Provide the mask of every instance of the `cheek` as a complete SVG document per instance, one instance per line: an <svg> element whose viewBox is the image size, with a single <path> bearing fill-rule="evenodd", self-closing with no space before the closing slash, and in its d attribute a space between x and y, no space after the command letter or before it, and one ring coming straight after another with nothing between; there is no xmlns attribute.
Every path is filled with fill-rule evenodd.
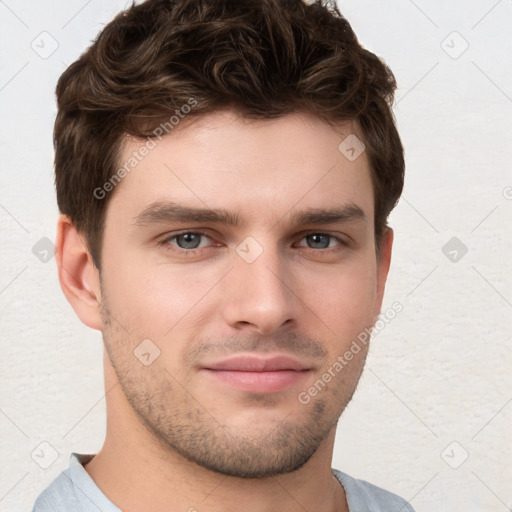
<svg viewBox="0 0 512 512"><path fill-rule="evenodd" d="M151 264L143 258L128 257L128 251L122 259L116 257L113 251L106 251L104 262L106 278L104 284L112 314L128 332L162 342L162 348L179 333L194 333L208 322L219 318L218 309L223 302L219 296L229 275L225 275L230 265L205 265L189 263L177 264ZM286 280L298 298L301 311L297 320L306 329L315 329L319 337L334 336L338 339L348 340L372 325L373 313L376 294L376 279L375 262L370 251L363 250L354 255L344 263L336 266L313 263L296 266L291 261Z"/></svg>
<svg viewBox="0 0 512 512"><path fill-rule="evenodd" d="M222 276L222 272L205 271L201 272L196 266L184 264L176 266L166 265L138 265L133 261L117 261L104 270L107 278L104 284L112 314L122 322L126 330L156 340L172 337L175 332L184 330L193 325L197 326L197 317L212 300L215 296L215 286Z"/></svg>
<svg viewBox="0 0 512 512"><path fill-rule="evenodd" d="M329 329L330 333L338 339L348 340L357 337L359 333L373 324L373 314L376 297L376 276L375 267L368 258L361 255L356 264L336 269L326 274L305 274L302 279L302 286L304 290L309 290L302 299Z"/></svg>

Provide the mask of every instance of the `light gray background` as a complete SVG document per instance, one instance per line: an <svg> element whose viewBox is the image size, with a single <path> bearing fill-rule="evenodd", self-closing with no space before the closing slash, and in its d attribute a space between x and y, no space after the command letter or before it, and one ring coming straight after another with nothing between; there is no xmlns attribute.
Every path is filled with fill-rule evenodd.
<svg viewBox="0 0 512 512"><path fill-rule="evenodd" d="M512 143L511 0L415 0L347 0L338 3L364 45L384 58L398 79L396 115L407 156L406 184L402 199L390 219L395 231L395 244L384 309L399 300L405 309L375 337L360 388L340 423L332 466L401 494L420 512L507 511L512 505L512 388L511 384L512 240ZM28 511L36 495L68 464L69 452L94 453L100 448L106 431L100 334L81 325L59 289L54 258L45 263L43 236L53 240L57 215L52 172L52 130L55 113L54 88L59 75L89 44L106 22L128 3L123 0L66 0L52 1L0 0L0 96L1 118L0 226L2 231L0 285L1 358L0 435L0 511ZM453 236L457 245L442 249Z"/></svg>

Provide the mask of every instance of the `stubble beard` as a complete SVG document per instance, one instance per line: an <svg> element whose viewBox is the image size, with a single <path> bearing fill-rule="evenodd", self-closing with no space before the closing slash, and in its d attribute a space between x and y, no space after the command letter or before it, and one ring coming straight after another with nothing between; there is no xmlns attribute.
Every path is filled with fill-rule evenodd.
<svg viewBox="0 0 512 512"><path fill-rule="evenodd" d="M292 472L305 465L336 426L340 416L352 397L363 369L364 359L354 375L346 377L339 375L338 387L331 386L324 389L307 405L300 405L299 413L273 419L272 423L267 422L256 428L253 421L244 428L230 425L228 416L217 417L208 410L208 404L187 390L186 384L182 383L157 360L149 367L144 366L132 353L138 342L128 335L104 309L103 314L103 337L106 350L124 395L142 424L157 444L186 459L216 473L243 478L264 478ZM265 396L253 395L253 401L264 407Z"/></svg>

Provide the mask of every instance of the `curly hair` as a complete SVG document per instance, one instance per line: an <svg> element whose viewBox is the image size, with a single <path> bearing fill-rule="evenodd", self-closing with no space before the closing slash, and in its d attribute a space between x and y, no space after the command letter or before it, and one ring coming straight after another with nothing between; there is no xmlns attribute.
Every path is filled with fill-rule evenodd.
<svg viewBox="0 0 512 512"><path fill-rule="evenodd" d="M404 154L391 109L396 87L395 77L383 61L360 45L351 27L333 2L292 0L147 0L120 13L104 28L90 47L60 77L56 90L58 109L54 130L55 176L58 206L61 212L69 216L79 232L83 233L95 265L99 268L106 207L111 194L102 198L93 192L115 175L124 136L155 138L155 127L185 105L194 104L188 115L197 116L226 108L233 109L248 119L269 119L300 111L312 112L327 122L356 121L361 131L370 163L375 202L375 238L377 251L390 213L401 195L404 179Z"/></svg>

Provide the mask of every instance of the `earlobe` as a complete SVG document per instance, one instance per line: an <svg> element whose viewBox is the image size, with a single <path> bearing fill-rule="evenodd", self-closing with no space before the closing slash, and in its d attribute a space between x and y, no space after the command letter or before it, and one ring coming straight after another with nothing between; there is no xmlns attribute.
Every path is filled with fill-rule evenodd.
<svg viewBox="0 0 512 512"><path fill-rule="evenodd" d="M376 308L374 321L376 321L379 314L380 314L384 293L386 283L391 261L392 248L394 236L392 228L386 227L382 237L379 254L377 258L377 271Z"/></svg>
<svg viewBox="0 0 512 512"><path fill-rule="evenodd" d="M65 215L61 215L57 223L56 250L55 256L58 267L58 274L61 287L66 297L82 322L94 329L101 330L102 326L101 303L101 292L99 278L99 273L85 244L70 218Z"/></svg>

